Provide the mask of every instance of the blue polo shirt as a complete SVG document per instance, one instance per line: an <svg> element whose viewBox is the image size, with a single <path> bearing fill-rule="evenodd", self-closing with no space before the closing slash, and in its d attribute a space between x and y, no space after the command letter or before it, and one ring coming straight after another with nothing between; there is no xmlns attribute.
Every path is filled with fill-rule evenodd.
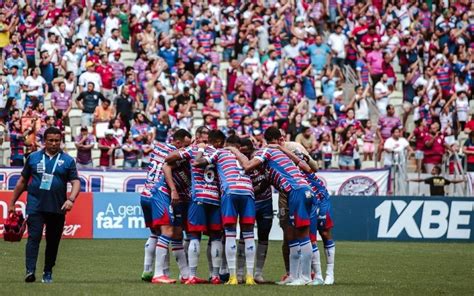
<svg viewBox="0 0 474 296"><path fill-rule="evenodd" d="M28 184L27 189L28 194L27 197L26 214L31 214L37 212L47 212L51 213L64 214L61 208L67 197L67 183L72 181L78 179L78 175L75 162L73 158L62 151L51 158L44 153L44 149L30 154L26 161L25 165L21 174L26 179ZM45 162L45 172L51 174L57 158L59 157L52 182L50 190L44 190L40 188L43 173L38 172L38 166L42 161L44 155Z"/></svg>

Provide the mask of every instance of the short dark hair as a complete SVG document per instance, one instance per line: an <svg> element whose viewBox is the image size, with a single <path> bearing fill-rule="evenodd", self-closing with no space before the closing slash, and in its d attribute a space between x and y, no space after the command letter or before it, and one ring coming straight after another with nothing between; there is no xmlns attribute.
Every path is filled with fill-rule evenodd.
<svg viewBox="0 0 474 296"><path fill-rule="evenodd" d="M173 135L173 139L181 141L185 139L186 138L192 138L192 136L187 130L183 129L178 129Z"/></svg>
<svg viewBox="0 0 474 296"><path fill-rule="evenodd" d="M196 135L199 134L207 134L205 133L209 134L209 128L208 128L205 126L201 126L197 128L196 131Z"/></svg>
<svg viewBox="0 0 474 296"><path fill-rule="evenodd" d="M233 136L229 136L226 140L226 143L232 145L240 146L242 142L240 137L236 135L231 135Z"/></svg>
<svg viewBox="0 0 474 296"><path fill-rule="evenodd" d="M278 128L274 127L269 127L269 128L265 130L264 137L267 142L270 142L275 140L279 140L281 137L282 136L280 131Z"/></svg>
<svg viewBox="0 0 474 296"><path fill-rule="evenodd" d="M393 127L391 130L391 134L392 134L397 130L401 131L399 130L402 130L398 127Z"/></svg>
<svg viewBox="0 0 474 296"><path fill-rule="evenodd" d="M48 136L48 135L52 134L53 135L61 135L61 132L58 128L54 127L50 127L46 129L43 135L43 138L46 140Z"/></svg>
<svg viewBox="0 0 474 296"><path fill-rule="evenodd" d="M240 140L240 146L242 147L246 147L253 151L254 149L255 151L255 148L253 142L248 138L243 138L241 139ZM229 137L230 139L230 136Z"/></svg>
<svg viewBox="0 0 474 296"><path fill-rule="evenodd" d="M217 129L213 130L212 129L209 133L209 142L215 143L216 142L220 141L224 142L226 141L226 137L224 133L221 131Z"/></svg>

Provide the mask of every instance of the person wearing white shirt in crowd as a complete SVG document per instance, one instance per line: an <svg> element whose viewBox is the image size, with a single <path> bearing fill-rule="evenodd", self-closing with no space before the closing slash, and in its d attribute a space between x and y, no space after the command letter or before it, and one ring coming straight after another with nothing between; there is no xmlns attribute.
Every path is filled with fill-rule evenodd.
<svg viewBox="0 0 474 296"><path fill-rule="evenodd" d="M29 102L35 101L44 102L44 97L48 92L48 86L44 78L40 74L40 67L32 68L30 72L31 75L26 78L24 83L23 88L26 94L25 106L28 106Z"/></svg>
<svg viewBox="0 0 474 296"><path fill-rule="evenodd" d="M387 82L388 78L386 74L383 74L381 79L375 86L374 90L374 94L376 102L376 105L379 111L382 115L386 115L386 109L389 102L389 96L391 92L388 87Z"/></svg>
<svg viewBox="0 0 474 296"><path fill-rule="evenodd" d="M140 23L143 23L146 19L147 14L150 12L150 8L148 4L147 5L146 0L139 0L138 3L134 4L131 9L131 14L136 15Z"/></svg>
<svg viewBox="0 0 474 296"><path fill-rule="evenodd" d="M49 56L51 56L51 62L56 65L59 62L58 55L53 54L56 53L54 52L59 53L61 48L59 43L56 42L56 41L58 37L54 32L49 32L47 41L42 45L40 51L47 51Z"/></svg>
<svg viewBox="0 0 474 296"><path fill-rule="evenodd" d="M384 166L392 166L396 162L400 160L404 160L408 152L410 154L412 150L408 142L405 138L401 136L401 131L399 127L394 127L392 130L392 136L384 142Z"/></svg>
<svg viewBox="0 0 474 296"><path fill-rule="evenodd" d="M87 71L81 74L79 78L79 93L82 93L87 86L88 83L90 82L94 83L94 91L101 92L102 86L102 81L100 75L96 72L95 71L95 66L94 62L90 61L86 62L86 67Z"/></svg>
<svg viewBox="0 0 474 296"><path fill-rule="evenodd" d="M79 75L80 73L79 69L80 63L79 56L76 54L77 48L76 44L72 44L71 46L70 44L68 51L64 54L62 58L61 65L64 71L66 72L70 71L74 73L75 75Z"/></svg>
<svg viewBox="0 0 474 296"><path fill-rule="evenodd" d="M122 49L122 41L120 37L120 33L119 29L113 29L111 32L112 36L107 39L106 44L106 50L108 53L108 57L109 61L113 61L114 59L114 53L117 51L121 51Z"/></svg>
<svg viewBox="0 0 474 296"><path fill-rule="evenodd" d="M293 59L297 57L299 55L299 51L300 47L304 46L304 42L300 41L299 41L297 37L293 36L290 40L290 44L286 45L283 49L283 55L285 58L288 57Z"/></svg>
<svg viewBox="0 0 474 296"><path fill-rule="evenodd" d="M106 18L105 23L105 29L104 38L106 39L112 36L112 31L115 29L119 29L120 25L120 21L118 17L117 16L119 11L118 8L113 8L110 13L110 15Z"/></svg>
<svg viewBox="0 0 474 296"><path fill-rule="evenodd" d="M348 41L347 37L343 34L341 25L338 25L335 30L335 32L330 34L327 42L330 47L333 54L333 63L337 65L342 69L344 65L344 61L346 57L346 47L348 43Z"/></svg>
<svg viewBox="0 0 474 296"><path fill-rule="evenodd" d="M65 20L63 16L59 16L56 21L55 25L51 28L49 32L51 32L55 34L59 39L59 43L62 45L66 45L66 39L70 38L72 37L74 33L73 29L65 24Z"/></svg>

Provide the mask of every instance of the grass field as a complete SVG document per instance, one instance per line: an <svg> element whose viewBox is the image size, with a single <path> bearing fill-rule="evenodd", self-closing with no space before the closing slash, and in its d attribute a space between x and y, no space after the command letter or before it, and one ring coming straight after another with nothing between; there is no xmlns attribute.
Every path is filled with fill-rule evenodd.
<svg viewBox="0 0 474 296"><path fill-rule="evenodd" d="M472 244L441 244L433 243L337 242L335 279L337 283L333 286L305 287L284 287L275 285L243 286L236 287L203 285L195 286L174 285L170 286L158 286L142 282L140 278L142 267L144 240L62 240L58 263L54 270L54 283L50 285L40 284L41 272L37 272L37 282L33 284L23 283L24 269L24 253L25 239L20 243L13 243L0 242L0 295L65 295L156 295L238 295L331 295L402 295L437 295L441 294L474 295L474 248ZM270 246L264 273L267 280L278 280L283 273L283 264L280 253L280 242L273 242ZM203 278L208 273L205 253L198 270ZM41 247L38 270L42 272L44 249ZM176 263L171 262L173 275L176 276ZM324 265L324 254L322 260Z"/></svg>

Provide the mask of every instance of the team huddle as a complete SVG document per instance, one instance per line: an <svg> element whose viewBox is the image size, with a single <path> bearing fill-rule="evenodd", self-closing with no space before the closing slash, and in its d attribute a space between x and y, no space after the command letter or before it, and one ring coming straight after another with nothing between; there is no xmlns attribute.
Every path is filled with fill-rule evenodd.
<svg viewBox="0 0 474 296"><path fill-rule="evenodd" d="M318 285L334 283L334 269L335 245L331 235L333 224L330 214L330 204L328 191L315 173L317 166L304 149L293 142L285 143L279 129L271 127L264 134L267 145L257 150L251 141L234 136L227 137L219 130L212 130L202 127L197 129L194 140L187 130L181 129L174 133L170 144L157 144L152 154L141 201L145 222L151 233L145 245L143 280L158 284L172 284L178 281L169 277L169 247L178 264L181 283L190 285L203 283L236 285L242 283L249 285L264 283L263 270L267 252L269 235L273 223L272 186L279 191L279 211L280 225L284 233L283 251L286 273L278 284L287 285ZM198 264L201 251L200 241L203 234L209 237L207 249L209 280L197 277ZM320 255L316 241L318 230L323 240L327 262L325 280L321 269ZM258 241L255 245L254 230L255 223L257 227ZM237 243L237 223L240 227L240 235Z"/></svg>

